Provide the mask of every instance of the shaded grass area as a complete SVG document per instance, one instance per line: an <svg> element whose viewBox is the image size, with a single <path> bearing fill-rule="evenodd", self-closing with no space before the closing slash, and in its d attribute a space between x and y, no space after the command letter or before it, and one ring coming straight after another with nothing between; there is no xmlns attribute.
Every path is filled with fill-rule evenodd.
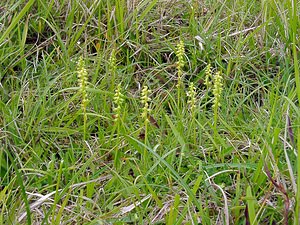
<svg viewBox="0 0 300 225"><path fill-rule="evenodd" d="M0 7L0 169L0 224L267 224L299 224L299 167L297 160L299 145L299 105L300 91L298 61L299 31L298 1L200 1L138 0L58 1L5 1ZM210 79L206 70L211 65ZM220 81L215 78L219 71L221 76ZM182 40L184 51L179 51Z"/></svg>

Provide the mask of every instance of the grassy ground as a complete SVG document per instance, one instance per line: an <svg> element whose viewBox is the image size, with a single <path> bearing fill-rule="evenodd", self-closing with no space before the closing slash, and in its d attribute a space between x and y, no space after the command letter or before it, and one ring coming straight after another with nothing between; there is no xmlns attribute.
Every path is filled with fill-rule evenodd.
<svg viewBox="0 0 300 225"><path fill-rule="evenodd" d="M299 224L300 212L300 165L296 163L300 148L300 86L298 62L299 52L299 15L297 8L298 1L210 0L97 0L93 1L37 0L20 1L8 0L0 2L0 180L0 224L223 224Z"/></svg>

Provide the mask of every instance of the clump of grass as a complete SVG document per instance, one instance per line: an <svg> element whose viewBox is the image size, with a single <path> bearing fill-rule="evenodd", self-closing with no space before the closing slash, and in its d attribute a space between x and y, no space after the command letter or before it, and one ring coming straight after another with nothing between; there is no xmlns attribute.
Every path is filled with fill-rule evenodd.
<svg viewBox="0 0 300 225"><path fill-rule="evenodd" d="M300 83L297 50L297 28L299 21L296 0L292 4L266 0L261 6L252 1L206 1L205 7L198 7L201 1L190 1L192 7L188 7L185 0L174 1L134 0L136 7L126 10L126 0L82 1L69 7L67 1L54 1L60 4L29 0L27 5L21 0L17 4L1 6L1 29L6 31L1 35L0 102L0 122L1 126L0 165L0 204L4 206L0 213L0 224L24 224L26 205L28 224L43 224L53 218L53 223L100 224L175 224L229 224L229 215L231 224L264 223L281 223L284 217L290 224L299 222L300 202L300 175L296 186L288 184L300 174L300 164L292 151L298 148L298 160L300 161L300 144L299 115ZM285 185L291 199L296 199L288 208L270 181L263 173L263 162L271 158L275 174ZM214 73L218 70L208 65L205 72L205 97L210 101L202 107L198 102L197 87L202 85L201 69L207 61L221 68L230 81L223 91L224 77L220 72L220 78ZM143 100L129 96L136 91L136 83L144 82L150 84L156 95L166 101L151 101L149 89L145 88ZM68 75L73 63L68 63L75 53L84 51L84 56L76 68L76 77L67 77L67 83L61 76ZM139 136L145 143L134 143L127 139L136 133L136 126L124 122L137 117L141 120L140 126L143 134ZM175 44L174 54L177 67L173 73L168 40L178 40L179 35L187 38ZM65 113L72 102L80 96L80 104L77 115ZM290 144L292 149L287 153L291 160L291 168L287 167L281 148ZM185 66L188 60L192 83L185 89ZM285 126L281 116L290 105L291 124ZM177 76L175 91L170 89L166 79L173 75ZM95 66L95 72L87 74L87 57ZM154 130L149 124L153 123L150 111L152 116L159 119L160 127ZM75 81L79 91L75 97L68 92ZM80 113L80 137L73 125ZM83 145L95 153L87 160ZM217 157L207 157L217 146L220 151ZM118 72L123 75L122 84L126 83L127 90L119 84ZM103 115L113 111L114 117L113 122ZM291 137L281 138L283 126ZM194 36L200 37L200 46L192 41ZM93 137L93 142L87 142L82 138L84 133L85 139ZM123 93L128 101L128 108L124 109L125 103ZM223 204L225 218L219 213ZM16 188L22 190L22 196L15 192ZM98 94L92 100L89 93ZM130 157L120 160L127 152ZM142 158L133 153L140 151ZM166 211L170 215L163 221ZM262 24L257 24L257 18L261 19ZM51 209L46 202L53 202ZM205 39L205 51L201 44ZM86 157L78 158L78 152ZM48 172L43 169L48 164Z"/></svg>
<svg viewBox="0 0 300 225"><path fill-rule="evenodd" d="M87 114L88 96L87 92L88 84L88 74L86 69L84 60L82 56L80 56L78 61L77 64L77 68L78 80L79 90L81 97L81 108L83 112L83 121L84 123L83 127L84 139L88 138L87 137Z"/></svg>

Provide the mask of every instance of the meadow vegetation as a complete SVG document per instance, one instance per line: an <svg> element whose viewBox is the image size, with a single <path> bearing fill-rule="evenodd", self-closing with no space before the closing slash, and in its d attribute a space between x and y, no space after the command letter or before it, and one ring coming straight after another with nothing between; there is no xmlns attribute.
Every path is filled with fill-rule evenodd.
<svg viewBox="0 0 300 225"><path fill-rule="evenodd" d="M3 0L0 7L0 224L83 224L87 225L106 224L213 224L300 224L300 163L300 133L299 16L299 1L295 0L113 0Z"/></svg>

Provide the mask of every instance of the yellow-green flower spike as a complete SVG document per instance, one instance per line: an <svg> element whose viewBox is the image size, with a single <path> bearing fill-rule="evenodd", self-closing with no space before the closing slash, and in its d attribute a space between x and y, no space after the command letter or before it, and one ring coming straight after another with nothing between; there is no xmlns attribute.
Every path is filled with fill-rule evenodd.
<svg viewBox="0 0 300 225"><path fill-rule="evenodd" d="M143 105L144 106L142 110L141 117L143 118L145 122L149 122L148 118L148 114L151 110L149 104L150 100L151 102L151 97L150 99L149 94L151 93L151 89L150 91L147 86L144 86L142 90L141 97L141 102Z"/></svg>
<svg viewBox="0 0 300 225"><path fill-rule="evenodd" d="M185 53L184 43L181 39L177 45L176 49L176 53L175 51L178 60L177 63L178 82L178 84L176 85L180 86L182 82L183 71L184 63L184 51Z"/></svg>
<svg viewBox="0 0 300 225"><path fill-rule="evenodd" d="M88 86L88 76L87 71L85 67L85 63L82 57L80 57L77 63L77 68L78 80L79 90L81 93L82 100L81 98L81 100L82 108L85 110L87 106L88 100L87 90Z"/></svg>
<svg viewBox="0 0 300 225"><path fill-rule="evenodd" d="M211 79L212 81L212 75L211 64L208 64L205 70L205 79L204 84L206 85L207 89L211 88L212 84Z"/></svg>
<svg viewBox="0 0 300 225"><path fill-rule="evenodd" d="M77 63L77 69L78 79L79 91L81 95L81 106L83 113L84 129L83 133L85 141L87 137L87 112L88 96L87 92L88 84L88 75L87 71L85 67L85 63L82 57L80 57Z"/></svg>
<svg viewBox="0 0 300 225"><path fill-rule="evenodd" d="M115 94L113 99L114 105L114 106L113 110L115 114L114 117L114 121L118 121L120 119L121 113L122 104L124 101L124 95L122 94L121 85L120 83L119 83L116 90L115 89Z"/></svg>
<svg viewBox="0 0 300 225"><path fill-rule="evenodd" d="M196 87L195 87L193 82L191 82L188 89L187 94L188 100L187 102L189 106L191 112L193 113L196 107Z"/></svg>
<svg viewBox="0 0 300 225"><path fill-rule="evenodd" d="M214 97L213 104L213 108L217 108L221 106L220 101L221 95L223 88L223 79L221 75L221 72L219 71L214 75L213 84L213 93Z"/></svg>
<svg viewBox="0 0 300 225"><path fill-rule="evenodd" d="M117 68L116 61L116 53L115 49L113 49L109 58L109 70L114 73L115 72Z"/></svg>

